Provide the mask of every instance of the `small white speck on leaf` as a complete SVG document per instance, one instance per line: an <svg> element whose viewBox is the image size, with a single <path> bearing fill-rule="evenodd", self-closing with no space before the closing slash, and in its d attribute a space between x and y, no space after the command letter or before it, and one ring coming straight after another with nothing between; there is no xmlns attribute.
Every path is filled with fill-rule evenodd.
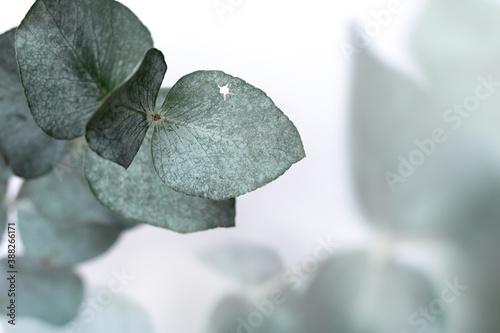
<svg viewBox="0 0 500 333"><path fill-rule="evenodd" d="M222 93L224 97L224 101L226 100L226 96L229 95L235 95L235 94L230 92L229 88L229 84L225 84L227 85L221 87L221 86L218 85L218 87L220 91L221 95Z"/></svg>

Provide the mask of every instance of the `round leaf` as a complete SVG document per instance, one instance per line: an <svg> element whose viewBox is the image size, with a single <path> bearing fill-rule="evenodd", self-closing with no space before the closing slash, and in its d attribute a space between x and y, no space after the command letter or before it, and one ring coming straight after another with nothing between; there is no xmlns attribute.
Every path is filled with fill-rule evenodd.
<svg viewBox="0 0 500 333"><path fill-rule="evenodd" d="M496 198L500 190L498 139L497 128L498 124L497 111L499 103L493 98L483 105L484 109L474 117L474 121L455 131L442 119L447 107L457 101L463 99L462 92L458 94L450 88L425 93L408 75L386 65L368 49L356 57L351 113L350 149L355 188L362 208L370 221L379 227L403 234L439 235L455 238L467 237L471 229L480 227L484 222L479 217L494 213L498 205ZM412 163L415 154L426 155L419 165ZM434 137L436 131L443 133L438 141Z"/></svg>
<svg viewBox="0 0 500 333"><path fill-rule="evenodd" d="M124 84L112 93L99 108L87 124L86 136L89 146L102 157L114 161L127 169L137 153L146 134L148 129L147 115L155 111L156 98L165 74L167 67L162 53L155 49L150 49L146 54L141 65L134 75Z"/></svg>
<svg viewBox="0 0 500 333"><path fill-rule="evenodd" d="M114 212L130 220L158 226L182 233L187 233L219 227L234 227L235 205L235 200L215 201L192 197L172 191L161 183L156 175L152 164L149 141L145 140L130 167L126 170L111 161L101 158L93 150L88 150L85 166L85 174L92 191L99 201Z"/></svg>
<svg viewBox="0 0 500 333"><path fill-rule="evenodd" d="M304 309L302 309L301 298L291 292L283 290L279 290L282 294L280 299L285 301L279 304L273 303L273 293L264 299L250 301L239 295L232 295L225 298L219 303L212 315L209 326L208 333L231 332L279 333L301 333L310 331L304 329L303 316Z"/></svg>
<svg viewBox="0 0 500 333"><path fill-rule="evenodd" d="M325 265L311 285L305 299L304 307L306 313L308 333L331 332L355 333L364 332L377 333L396 332L412 332L416 329L410 325L409 317L416 313L438 297L431 283L417 271L393 262L380 263L372 262L366 253L353 253L333 258ZM442 333L445 314L434 316L434 320L426 330L430 333Z"/></svg>
<svg viewBox="0 0 500 333"><path fill-rule="evenodd" d="M92 114L108 94L124 82L133 71L146 52L153 44L149 31L129 9L114 0L37 0L24 19L18 29L16 39L17 55L22 80L33 116L37 124L48 134L58 139L70 139L83 135L86 123Z"/></svg>
<svg viewBox="0 0 500 333"><path fill-rule="evenodd" d="M45 134L36 124L32 118L19 76L19 72L14 48L15 28L0 36L0 152L9 162L10 167L17 176L24 178L34 178L49 173L56 161L60 159L65 150L66 142L58 141Z"/></svg>
<svg viewBox="0 0 500 333"><path fill-rule="evenodd" d="M203 254L203 258L211 265L220 271L236 279L244 284L253 285L257 285L279 274L283 268L283 264L276 252L266 247L263 247L252 244L247 244L235 243L222 246L209 251Z"/></svg>
<svg viewBox="0 0 500 333"><path fill-rule="evenodd" d="M67 323L73 319L76 315L83 297L83 284L80 278L67 267L46 266L37 261L31 260L27 258L18 258L15 265L16 271L16 313L20 316L28 316L38 318L55 325L62 325ZM0 304L1 312L5 314L7 310L7 305L11 303L6 291L0 294ZM1 290L8 291L11 282L5 277L0 280L0 286ZM0 266L3 272L11 271L7 264L7 259L0 260ZM11 275L6 273L8 278ZM8 317L3 315L4 319Z"/></svg>
<svg viewBox="0 0 500 333"><path fill-rule="evenodd" d="M464 81L476 79L479 74L497 73L499 66L497 60L500 56L500 39L498 33L500 26L498 18L500 14L500 7L497 2L492 1L454 0L439 0L426 2L416 22L410 41L411 52L418 66L427 77L430 84L437 86L448 92L456 87L463 87ZM454 102L463 99L463 90L459 90L458 97Z"/></svg>
<svg viewBox="0 0 500 333"><path fill-rule="evenodd" d="M155 332L148 314L137 304L121 295L113 294L113 299L111 304L97 308L101 311L96 311L89 303L81 309L80 315L67 325L60 327L54 326L42 321L36 319L23 317L16 320L16 326L5 324L4 327L6 333L66 333L74 332L83 333L151 333ZM89 299L95 299L99 296L97 292L90 295ZM89 320L91 314L96 316Z"/></svg>
<svg viewBox="0 0 500 333"><path fill-rule="evenodd" d="M47 262L58 264L75 264L92 258L104 252L116 241L122 230L122 229L116 226L90 222L84 224L80 223L75 223L71 220L66 221L44 216L32 207L26 206L21 206L18 211L18 227L25 250L25 256Z"/></svg>
<svg viewBox="0 0 500 333"><path fill-rule="evenodd" d="M235 197L256 189L272 181L284 173L290 166L303 158L305 154L299 133L291 121L275 105L265 93L242 80L218 71L199 71L187 75L179 80L171 89L160 111L164 119L157 122L152 141L152 151L154 166L163 183L174 190L190 195L219 200Z"/></svg>
<svg viewBox="0 0 500 333"><path fill-rule="evenodd" d="M72 168L64 169L60 166L47 176L27 182L23 193L23 197L31 200L39 212L48 219L54 219L62 221L67 221L73 225L79 224L96 223L127 228L137 224L126 220L112 213L98 202L90 191L83 176L82 163L77 161L76 166ZM67 155L77 155L73 158L82 160L87 148L84 143L80 146L74 146Z"/></svg>
<svg viewBox="0 0 500 333"><path fill-rule="evenodd" d="M81 326L81 331L83 333L107 332L112 333L134 333L138 332L145 333L151 333L155 332L150 317L144 309L131 300L120 295L114 294L112 304L104 308L101 312L96 314L95 320L86 322L84 317L82 317L82 323L79 325L78 319L75 321L77 326ZM89 297L94 298L94 299L99 296L99 290Z"/></svg>

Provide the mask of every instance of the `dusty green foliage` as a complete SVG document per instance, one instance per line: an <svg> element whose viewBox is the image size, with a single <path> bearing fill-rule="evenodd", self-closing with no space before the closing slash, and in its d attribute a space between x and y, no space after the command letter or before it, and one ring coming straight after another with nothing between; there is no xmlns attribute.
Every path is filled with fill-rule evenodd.
<svg viewBox="0 0 500 333"><path fill-rule="evenodd" d="M98 254L111 245L122 230L135 226L136 224L114 214L100 204L89 190L83 175L83 159L88 146L83 142L79 141L72 144L66 157L71 156L78 166L63 172L57 167L47 176L26 182L21 194L21 202L19 218L21 235L25 241L30 240L26 246L28 254L33 254L41 258L51 256L55 262L72 263L90 258ZM54 248L50 250L46 245L46 239L33 230L38 228L44 232L47 238L54 238L54 242L48 242ZM61 256L74 259L61 259ZM72 233L72 235L62 236L66 233ZM85 250L89 253L77 253ZM59 236L64 239L56 240ZM73 243L74 249L70 248ZM73 238L73 242L68 241Z"/></svg>
<svg viewBox="0 0 500 333"><path fill-rule="evenodd" d="M155 111L156 98L166 71L166 65L162 53L155 49L150 49L146 54L140 67L128 81L109 96L102 105L92 117L87 125L86 136L89 146L101 156L128 168L136 155L147 132L148 126L147 114Z"/></svg>
<svg viewBox="0 0 500 333"><path fill-rule="evenodd" d="M155 48L149 31L129 9L114 0L36 0L18 27L0 35L0 209L0 231L4 230L8 211L18 218L18 232L24 248L23 257L13 264L19 272L19 317L34 317L56 325L66 324L75 317L83 295L83 284L73 270L74 265L99 256L113 245L123 231L140 222L184 233L235 226L235 198L275 180L305 155L300 136L295 126L264 92L240 79L218 71L199 71L184 76L170 89L161 87L167 68L163 54ZM4 203L10 171L24 180L20 193L9 198L9 207ZM131 324L111 328L130 332L151 330L141 322L137 328ZM272 266L263 276L250 276L251 282L269 277L274 271ZM96 323L88 327L89 332L103 329L108 323ZM1 294L2 310L8 300Z"/></svg>
<svg viewBox="0 0 500 333"><path fill-rule="evenodd" d="M83 135L86 122L109 93L122 84L132 72L145 53L153 44L149 31L128 8L113 0L37 0L18 28L16 39L17 54L21 76L31 110L36 123L51 136L61 139L70 139Z"/></svg>
<svg viewBox="0 0 500 333"><path fill-rule="evenodd" d="M78 317L68 324L63 326L54 326L42 321L26 317L20 317L16 322L16 326L8 325L4 325L4 332L9 333L67 333L72 331L82 333L96 333L100 332L111 333L155 333L152 322L146 311L138 304L127 298L122 294L113 294L113 301L99 312L92 321L86 320L90 317L83 315ZM90 299L94 299L99 295L95 290L87 293L86 298Z"/></svg>
<svg viewBox="0 0 500 333"><path fill-rule="evenodd" d="M203 253L202 257L204 261L219 271L224 273L233 278L242 284L250 286L260 284L280 274L284 267L281 258L272 250L266 247L245 243L239 242L237 243L226 244Z"/></svg>
<svg viewBox="0 0 500 333"><path fill-rule="evenodd" d="M48 134L58 139L71 139L84 134L91 149L99 156L127 168L132 165L149 129L153 127L150 149L154 175L159 175L160 183L153 176L141 177L145 187L157 188L158 191L146 193L138 201L148 203L142 206L149 208L123 214L133 220L166 227L173 222L172 230L187 232L235 224L225 219L215 223L213 214L204 212L205 207L225 207L224 204L208 204L204 201L183 198L174 210L171 190L192 196L215 200L228 200L254 190L276 179L305 155L300 136L294 125L265 93L242 80L219 71L199 71L184 76L166 93L160 90L167 67L163 54L154 47L149 32L133 13L122 5L112 0L37 0L17 30L15 42L20 75L30 109L36 123ZM99 171L89 175L94 192L101 202L115 200L103 198L106 181L97 181L96 176L118 172L112 163L99 163ZM168 220L152 221L150 211L152 194L156 199L157 211L170 211ZM129 180L135 172L121 171ZM118 205L138 206L131 202L123 202ZM115 212L123 210L108 202ZM157 97L160 93L163 104L159 105ZM198 221L193 220L204 215L209 216ZM158 184L169 188L159 190ZM136 165L149 164L141 160ZM189 215L192 225L184 218ZM189 210L197 213L183 213Z"/></svg>
<svg viewBox="0 0 500 333"><path fill-rule="evenodd" d="M163 119L157 122L152 141L153 163L158 174L163 183L172 189L191 195L220 200L242 195L272 181L281 175L294 163L302 159L305 155L299 133L293 124L272 101L265 93L242 80L219 71L199 71L184 76L173 86L159 112Z"/></svg>
<svg viewBox="0 0 500 333"><path fill-rule="evenodd" d="M187 75L179 80L168 93L162 106L156 110L157 94L167 68L162 53L152 48L146 54L140 67L126 83L110 95L88 123L86 136L91 148L101 156L128 168L146 135L148 124L155 124L151 145L153 163L160 179L169 188L189 195L218 200L228 199L244 194L268 183L280 176L294 163L302 159L305 155L300 137L294 125L274 104L265 93L242 80L218 71L200 71Z"/></svg>
<svg viewBox="0 0 500 333"><path fill-rule="evenodd" d="M331 258L320 271L318 276L312 283L304 300L304 307L307 320L306 325L310 333L329 332L372 332L376 333L413 331L414 322L409 322L408 317L421 307L427 305L430 301L439 296L428 278L412 268L399 264L391 260L381 261L373 260L367 252L355 252ZM428 332L439 333L443 332L444 322L444 315L435 319Z"/></svg>
<svg viewBox="0 0 500 333"><path fill-rule="evenodd" d="M88 148L84 142L73 143L70 150L66 156L72 156L76 166L67 170L57 166L52 173L44 177L27 182L21 194L21 198L32 201L36 209L42 214L47 217L60 220L64 220L74 225L81 224L85 224L89 222L126 228L136 225L114 214L113 214L99 203L89 190L83 175L83 159Z"/></svg>
<svg viewBox="0 0 500 333"><path fill-rule="evenodd" d="M20 80L18 66L16 60L14 45L15 29L11 29L0 36L0 152L8 162L14 174L24 178L35 178L50 172L54 163L61 158L65 148L66 142L53 139L42 131L32 119Z"/></svg>
<svg viewBox="0 0 500 333"><path fill-rule="evenodd" d="M38 211L33 207L28 206L19 208L19 229L25 249L25 256L47 262L58 264L75 264L92 258L104 252L116 241L122 230L119 226L110 225L106 225L101 222L87 221L86 223L82 223L74 219L69 220L59 219L53 216L48 217Z"/></svg>
<svg viewBox="0 0 500 333"><path fill-rule="evenodd" d="M17 30L15 43L21 79L34 120L47 134L60 139L71 139L84 134L91 149L99 156L127 168L132 165L149 129L153 129L151 141L151 156L154 172L168 189L159 191L169 194L171 190L192 196L215 200L227 200L257 189L276 179L305 155L300 136L295 126L264 92L240 79L218 71L198 71L182 77L168 92L160 90L167 67L163 54L154 47L149 32L133 13L122 5L112 0L37 0ZM223 220L216 224L202 221L192 226L172 227L176 230L186 232L233 224ZM134 220L162 226L169 225L164 220L152 223L145 209L142 216L128 213ZM204 201L186 200L179 211L204 209L196 204ZM159 200L160 210L172 211L171 200ZM110 173L104 167L118 171L111 163L100 163L99 173ZM148 176L146 186L156 188L159 182L153 177ZM103 201L102 182L94 193ZM91 177L95 188L99 174L93 173ZM152 197L150 192L140 200ZM126 178L131 178L133 173L129 171ZM200 211L193 215L201 216L204 212Z"/></svg>
<svg viewBox="0 0 500 333"><path fill-rule="evenodd" d="M166 228L175 231L183 233L198 231L219 227L234 227L235 207L235 199L216 201L192 197L174 191L164 186L155 174L151 158L150 145L149 141L145 140L135 159L127 170L116 164L100 157L94 151L88 150L85 166L85 174L92 192L102 204L118 214L128 219Z"/></svg>

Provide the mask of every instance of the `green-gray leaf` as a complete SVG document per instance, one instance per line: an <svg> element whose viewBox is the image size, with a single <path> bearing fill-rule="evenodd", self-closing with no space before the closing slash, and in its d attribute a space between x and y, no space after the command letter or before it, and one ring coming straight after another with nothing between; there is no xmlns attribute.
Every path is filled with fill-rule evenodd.
<svg viewBox="0 0 500 333"><path fill-rule="evenodd" d="M56 161L60 159L64 151L66 143L62 141L58 141L45 134L33 121L19 76L19 72L15 54L14 41L16 29L12 29L0 36L0 153L4 155L16 175L25 178L32 178L44 175L49 172Z"/></svg>
<svg viewBox="0 0 500 333"><path fill-rule="evenodd" d="M85 174L93 193L102 204L118 214L130 220L141 222L165 228L182 233L187 233L219 227L234 227L235 205L235 200L215 201L192 197L170 190L161 183L156 175L152 164L149 140L144 140L142 146L131 165L127 170L116 164L100 157L92 150L88 149L85 167Z"/></svg>
<svg viewBox="0 0 500 333"><path fill-rule="evenodd" d="M58 139L70 139L83 135L86 123L92 114L108 94L124 82L133 71L146 52L153 44L149 31L130 10L121 4L112 0L37 0L24 19L18 29L16 39L17 55L22 80L33 116L37 124L48 134Z"/></svg>
<svg viewBox="0 0 500 333"><path fill-rule="evenodd" d="M67 264L72 265L92 258L106 251L116 241L122 230L119 226L105 225L91 221L84 224L76 222L73 220L61 220L51 217L47 217L29 205L19 206L18 215L19 230L25 249L25 256L43 261L61 265Z"/></svg>
<svg viewBox="0 0 500 333"><path fill-rule="evenodd" d="M77 325L81 325L82 330L81 333L94 333L98 332L115 333L135 333L139 332L144 333L151 333L155 332L153 325L147 312L143 308L133 301L121 295L115 294L113 297L113 303L105 307L102 312L97 315L94 321L86 321L83 317L81 323L76 321ZM96 299L100 294L99 289L90 296L91 299Z"/></svg>
<svg viewBox="0 0 500 333"><path fill-rule="evenodd" d="M435 87L439 87L448 93L459 87L463 87L464 81L473 80L474 84L471 89L475 88L477 84L476 78L480 74L497 73L499 68L498 59L500 55L499 38L500 22L497 18L500 14L500 7L498 2L482 0L478 1L470 0L440 1L430 1L426 3L417 20L410 41L411 51L417 65L427 77L427 82ZM464 90L458 90L457 102L463 98Z"/></svg>
<svg viewBox="0 0 500 333"><path fill-rule="evenodd" d="M37 210L46 217L59 220L71 221L74 223L86 224L90 222L127 228L137 224L129 221L128 221L112 213L97 201L90 191L83 176L82 163L76 163L76 167L70 168L63 173L59 173L57 168L47 176L27 182L22 194L23 198L32 200ZM68 154L75 154L75 159L82 159L87 149L85 143L79 149L73 146Z"/></svg>
<svg viewBox="0 0 500 333"><path fill-rule="evenodd" d="M274 289L268 293L264 293L265 298L252 300L253 302L239 295L231 295L226 297L218 304L211 317L208 331L209 333L234 332L275 333L296 333L309 332L309 329L304 329L303 317L302 298L288 290L280 289ZM255 312L259 311L263 316L263 320L261 325L251 325L249 322L255 323ZM272 302L276 290L282 293L278 298L285 303L277 304ZM254 302L259 303L259 307L265 310L260 310L256 306Z"/></svg>
<svg viewBox="0 0 500 333"><path fill-rule="evenodd" d="M393 171L398 155L407 151L408 147L403 146L403 142L412 144L419 134L416 129L421 128L430 115L426 113L427 118L423 119L421 115L423 110L427 110L423 101L427 99L423 92L412 80L402 73L386 65L369 49L365 49L356 59L353 80L353 93L351 106L350 135L350 141L352 168L354 179L355 192L358 197L362 209L371 222L379 224L383 227L393 228L403 221L394 218L394 210L400 208L392 203L398 199L399 191L392 194L384 175L386 171Z"/></svg>
<svg viewBox="0 0 500 333"><path fill-rule="evenodd" d="M207 262L220 271L247 285L258 285L279 274L283 269L283 264L276 252L266 247L260 246L253 244L237 243L229 244L210 250L203 254L203 257Z"/></svg>
<svg viewBox="0 0 500 333"><path fill-rule="evenodd" d="M137 153L148 130L148 122L147 117L155 111L156 98L165 74L167 67L162 53L155 49L150 49L146 54L140 67L129 80L110 95L91 118L87 126L86 136L89 146L102 157L113 161L128 168Z"/></svg>
<svg viewBox="0 0 500 333"><path fill-rule="evenodd" d="M111 304L97 309L102 310L95 313L93 320L89 320L88 312L81 312L81 316L76 317L74 321L64 326L54 326L42 321L32 318L27 318L23 317L16 319L16 324L15 326L2 322L5 333L77 333L138 333L151 333L155 332L149 315L144 309L134 302L124 297L123 294L113 294ZM99 291L108 290L106 286L102 288L85 298L91 300L95 299L99 300L100 295Z"/></svg>
<svg viewBox="0 0 500 333"><path fill-rule="evenodd" d="M35 317L55 325L62 325L67 323L75 317L83 297L83 284L80 278L67 267L47 266L37 261L26 258L18 258L15 265L16 269L16 309L17 315ZM0 293L0 311L5 314L10 300L7 296L7 291ZM6 291L9 289L10 281L4 276L0 281L0 289ZM0 266L3 272L10 270L7 264L7 259L0 260ZM4 318L9 318L3 315Z"/></svg>
<svg viewBox="0 0 500 333"><path fill-rule="evenodd" d="M392 261L384 262L372 261L368 253L361 252L347 254L333 258L327 262L311 285L309 290L305 297L304 307L307 320L306 326L311 333L335 332L351 333L368 332L376 333L397 332L414 332L414 327L410 326L409 317L420 308L427 306L430 302L438 297L432 284L427 278L415 270ZM442 333L446 315L442 314L427 328L429 333Z"/></svg>
<svg viewBox="0 0 500 333"><path fill-rule="evenodd" d="M163 183L174 190L190 195L219 200L238 196L258 188L272 181L281 175L293 164L302 159L305 155L300 136L294 125L264 92L239 79L218 71L198 71L181 78L170 91L160 112L166 118L157 122L152 141L152 152L155 169Z"/></svg>

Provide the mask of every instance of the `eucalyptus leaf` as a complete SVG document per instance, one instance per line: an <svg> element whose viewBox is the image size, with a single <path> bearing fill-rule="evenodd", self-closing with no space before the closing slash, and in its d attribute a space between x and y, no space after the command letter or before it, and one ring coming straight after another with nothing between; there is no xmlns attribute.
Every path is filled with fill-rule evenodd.
<svg viewBox="0 0 500 333"><path fill-rule="evenodd" d="M76 317L73 321L64 326L55 326L34 318L25 317L17 318L15 326L3 324L4 332L9 333L112 333L151 333L155 332L150 318L142 307L120 294L112 294L113 299L112 303L97 311L89 303L81 309L80 315ZM94 292L87 297L90 299L95 299L99 296L98 292ZM93 313L94 317L90 317Z"/></svg>
<svg viewBox="0 0 500 333"><path fill-rule="evenodd" d="M353 79L353 86L351 100L350 139L351 165L355 192L359 199L361 208L371 222L386 227L396 229L398 224L407 222L398 218L398 212L399 206L395 203L407 183L398 184L396 190L392 193L384 174L389 171L396 171L398 159L398 155L405 153L409 148L414 150L413 142L418 136L418 128L422 127L422 110L426 110L422 101L426 99L424 93L413 80L399 71L386 65L368 48L356 58Z"/></svg>
<svg viewBox="0 0 500 333"><path fill-rule="evenodd" d="M77 314L81 302L83 298L83 284L81 280L69 267L49 266L43 264L35 260L20 257L22 258L17 258L15 266L16 274L16 293L15 297L16 305L16 314L19 316L28 316L38 318L55 325L62 325L67 323L73 319ZM0 294L0 311L5 314L7 310L7 305L11 303L6 291ZM0 288L5 291L9 290L10 281L5 277L0 280ZM0 260L0 266L3 272L11 271L7 264L7 259ZM10 277L10 273L5 273L7 277ZM5 320L9 317L3 316Z"/></svg>
<svg viewBox="0 0 500 333"><path fill-rule="evenodd" d="M69 221L72 225L92 223L98 223L103 225L116 226L122 228L128 228L137 224L129 221L128 221L114 214L100 204L91 193L85 180L83 174L82 163L83 157L87 148L84 143L78 148L74 146L68 154L75 154L74 160L80 159L80 162L76 161L72 168L64 169L60 166L47 176L27 182L21 196L32 201L37 211L47 218L64 221Z"/></svg>
<svg viewBox="0 0 500 333"><path fill-rule="evenodd" d="M410 41L412 54L425 75L429 77L430 83L446 91L454 89L468 80L475 82L471 89L475 88L477 76L488 73L497 73L500 69L498 61L500 54L500 22L497 18L500 14L500 7L498 2L486 0L438 0L426 2L416 22ZM464 95L457 95L461 100Z"/></svg>
<svg viewBox="0 0 500 333"><path fill-rule="evenodd" d="M430 303L439 297L430 281L418 271L392 261L383 262L374 260L365 252L356 252L334 257L327 262L311 285L305 297L304 306L306 313L308 332L315 333L332 332L357 333L414 332L417 328L421 329L422 314L419 314L419 309L428 307ZM438 316L433 314L433 321L427 321L426 332L431 333L440 333L445 332L446 313L442 313Z"/></svg>
<svg viewBox="0 0 500 333"><path fill-rule="evenodd" d="M14 44L16 29L12 29L0 36L0 152L9 162L10 167L17 176L24 178L35 178L50 172L55 162L61 158L64 152L66 143L52 138L43 132L33 121L19 76L19 71L16 59Z"/></svg>
<svg viewBox="0 0 500 333"><path fill-rule="evenodd" d="M156 98L165 74L167 67L162 53L155 49L150 49L146 54L140 67L128 81L112 93L98 109L87 125L86 138L90 147L102 157L116 162L127 169L137 153L148 130L148 115L155 110Z"/></svg>
<svg viewBox="0 0 500 333"><path fill-rule="evenodd" d="M297 295L285 290L275 289L265 298L251 301L242 296L236 295L231 295L224 298L217 306L212 315L209 326L208 333L233 332L277 333L297 333L310 332L304 328L302 298ZM272 300L278 295L279 303L277 304Z"/></svg>
<svg viewBox="0 0 500 333"><path fill-rule="evenodd" d="M257 285L279 274L284 268L281 259L276 252L268 248L252 244L247 244L235 243L221 246L202 254L203 259L212 266L222 272L234 278L238 281L248 285Z"/></svg>
<svg viewBox="0 0 500 333"><path fill-rule="evenodd" d="M130 220L149 224L165 228L182 233L187 233L219 227L234 227L235 207L235 200L215 201L192 197L172 191L161 183L156 175L152 164L149 140L145 140L130 167L126 170L115 163L100 157L92 150L88 150L84 168L86 177L91 190L100 202L114 212Z"/></svg>
<svg viewBox="0 0 500 333"><path fill-rule="evenodd" d="M34 258L44 262L48 262L59 265L73 265L92 258L104 252L116 241L122 230L119 226L105 225L91 221L84 224L80 223L74 223L73 220L59 220L52 217L48 218L29 205L19 207L18 213L18 227L25 250L24 256Z"/></svg>
<svg viewBox="0 0 500 333"><path fill-rule="evenodd" d="M210 333L229 332L237 332L238 326L241 325L238 319L244 317L253 311L251 304L247 299L239 295L229 295L220 301L215 308L211 316L208 332Z"/></svg>
<svg viewBox="0 0 500 333"><path fill-rule="evenodd" d="M456 101L463 100L463 93L457 93L457 87L441 90L426 91L410 76L386 64L368 49L356 58L352 92L350 143L352 167L356 192L361 207L369 220L378 227L402 234L442 236L456 238L468 237L472 228L482 227L490 215L495 216L497 208L497 198L500 191L500 177L497 170L500 166L500 156L498 148L498 100L493 96L481 105L482 110L469 120L464 120L463 128L454 130L449 122L443 121L443 116ZM434 139L436 131L440 133L438 142ZM415 158L420 153L423 159Z"/></svg>
<svg viewBox="0 0 500 333"><path fill-rule="evenodd" d="M174 190L190 195L219 200L239 196L267 184L281 175L294 163L302 159L305 155L299 133L291 121L275 105L265 93L242 80L218 71L199 71L184 76L172 87L160 111L164 118L157 122L152 140L152 153L154 166L163 183Z"/></svg>
<svg viewBox="0 0 500 333"><path fill-rule="evenodd" d="M31 8L17 30L16 41L17 54L23 86L35 121L48 134L59 139L70 139L83 135L87 121L107 95L123 83L133 71L144 55L153 45L149 31L129 9L114 0L37 0Z"/></svg>
<svg viewBox="0 0 500 333"><path fill-rule="evenodd" d="M299 133L291 121L279 110L265 93L242 80L218 71L200 71L184 76L169 91L165 101L157 113L155 107L157 96L166 68L162 53L154 48L147 52L142 64L134 76L107 99L87 125L87 138L92 149L100 155L127 168L132 161L147 131L147 124L155 123L151 149L156 172L164 184L175 191L194 196L217 200L229 199L244 194L268 183L280 176L293 164L305 156Z"/></svg>
<svg viewBox="0 0 500 333"><path fill-rule="evenodd" d="M113 299L112 303L104 308L102 312L96 313L95 319L91 321L85 320L87 318L82 316L81 325L77 318L75 322L76 326L81 328L81 333L95 333L99 332L114 333L154 333L155 331L151 320L147 312L135 302L119 294L113 294ZM92 299L98 298L100 289L88 296Z"/></svg>

